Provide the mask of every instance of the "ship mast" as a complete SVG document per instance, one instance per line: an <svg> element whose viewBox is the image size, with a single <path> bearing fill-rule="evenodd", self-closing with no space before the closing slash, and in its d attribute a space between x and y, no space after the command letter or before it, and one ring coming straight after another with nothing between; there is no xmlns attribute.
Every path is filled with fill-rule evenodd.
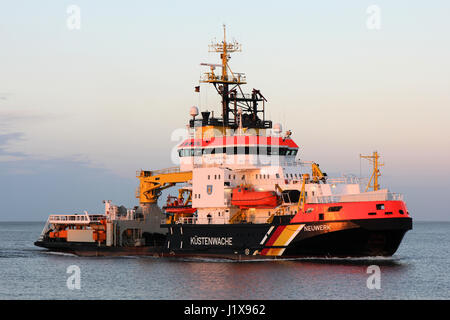
<svg viewBox="0 0 450 320"><path fill-rule="evenodd" d="M244 94L240 86L246 84L246 79L245 74L233 72L229 66L230 54L236 52L241 52L242 48L241 44L235 41L227 42L226 31L226 26L223 24L223 41L209 44L209 52L220 53L221 64L215 64L201 63L201 65L210 67L210 71L204 73L200 80L201 83L209 83L213 85L222 99L222 119L213 119L206 121L208 125L219 125L235 129L239 128L241 115L238 112L238 108L242 107L242 119L244 127L265 129L272 127L272 121L265 121L264 111L264 104L267 100L262 95L259 90L253 89L252 94ZM215 74L215 67L221 67L221 74ZM258 108L259 101L263 103L262 109ZM262 119L257 115L262 112ZM230 119L230 112L234 116Z"/></svg>
<svg viewBox="0 0 450 320"><path fill-rule="evenodd" d="M368 189L371 188L375 191L379 190L380 186L378 182L378 177L382 176L381 175L379 168L380 167L384 165L384 164L379 163L379 160L380 156L379 156L377 151L374 151L372 155L360 155L361 158L364 158L369 160L373 165L373 170L372 175L369 181L365 191L367 192ZM372 179L373 181L373 185L371 185Z"/></svg>

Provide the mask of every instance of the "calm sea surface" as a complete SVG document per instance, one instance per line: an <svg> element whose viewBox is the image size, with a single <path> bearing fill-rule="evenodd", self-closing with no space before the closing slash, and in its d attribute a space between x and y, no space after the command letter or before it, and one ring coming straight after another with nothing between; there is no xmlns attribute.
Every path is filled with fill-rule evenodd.
<svg viewBox="0 0 450 320"><path fill-rule="evenodd" d="M175 259L146 257L92 258L77 257L69 254L54 254L33 245L45 223L27 222L1 222L0 227L0 299L278 299L450 299L450 222L414 222L414 229L407 233L397 253L392 258L350 259L305 259L289 261L251 262L235 262L193 259ZM378 265L381 270L381 289L368 289L366 282L369 276L366 268L371 265ZM81 289L69 290L66 281L71 275L66 272L70 265L77 265L81 272Z"/></svg>

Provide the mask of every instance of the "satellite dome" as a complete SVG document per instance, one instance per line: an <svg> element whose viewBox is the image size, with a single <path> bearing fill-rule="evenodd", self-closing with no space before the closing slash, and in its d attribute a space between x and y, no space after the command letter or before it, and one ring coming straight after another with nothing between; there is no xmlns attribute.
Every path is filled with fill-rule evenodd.
<svg viewBox="0 0 450 320"><path fill-rule="evenodd" d="M274 123L273 130L274 132L278 134L282 132L282 127L280 123L276 123L275 125Z"/></svg>
<svg viewBox="0 0 450 320"><path fill-rule="evenodd" d="M199 113L198 108L196 106L192 106L190 110L190 115L193 117L197 116Z"/></svg>

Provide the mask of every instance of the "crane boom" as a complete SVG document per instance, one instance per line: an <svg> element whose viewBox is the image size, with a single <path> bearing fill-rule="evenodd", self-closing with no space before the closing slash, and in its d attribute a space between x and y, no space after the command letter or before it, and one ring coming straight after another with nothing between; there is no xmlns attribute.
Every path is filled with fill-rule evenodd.
<svg viewBox="0 0 450 320"><path fill-rule="evenodd" d="M145 171L141 170L137 176L140 181L139 188L136 196L139 200L141 204L146 203L156 203L160 194L162 190L173 186L178 183L183 183L187 182L192 179L192 171L181 171L177 168L170 168L165 170L155 171Z"/></svg>

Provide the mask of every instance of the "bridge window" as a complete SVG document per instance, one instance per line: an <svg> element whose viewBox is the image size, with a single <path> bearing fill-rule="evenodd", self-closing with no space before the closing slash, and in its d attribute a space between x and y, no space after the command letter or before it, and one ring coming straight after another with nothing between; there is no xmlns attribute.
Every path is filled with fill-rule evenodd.
<svg viewBox="0 0 450 320"><path fill-rule="evenodd" d="M203 149L203 154L207 155L210 154L215 154L215 149L213 148L207 148Z"/></svg>
<svg viewBox="0 0 450 320"><path fill-rule="evenodd" d="M233 146L210 148L200 148L201 145L200 142L188 142L181 145L182 146L195 146L195 148L188 148L177 150L180 157L192 156L196 156L216 154L223 154L234 155L238 154L253 155L273 155L275 156L296 155L297 150L290 150L286 148L259 146L255 145L251 146Z"/></svg>
<svg viewBox="0 0 450 320"><path fill-rule="evenodd" d="M258 154L258 147L256 146L253 146L249 147L249 154L253 154L254 155Z"/></svg>
<svg viewBox="0 0 450 320"><path fill-rule="evenodd" d="M280 153L280 149L277 147L273 147L270 149L270 153L267 154L271 155L279 155Z"/></svg>
<svg viewBox="0 0 450 320"><path fill-rule="evenodd" d="M237 154L237 147L227 147L226 150L226 154L229 155Z"/></svg>

